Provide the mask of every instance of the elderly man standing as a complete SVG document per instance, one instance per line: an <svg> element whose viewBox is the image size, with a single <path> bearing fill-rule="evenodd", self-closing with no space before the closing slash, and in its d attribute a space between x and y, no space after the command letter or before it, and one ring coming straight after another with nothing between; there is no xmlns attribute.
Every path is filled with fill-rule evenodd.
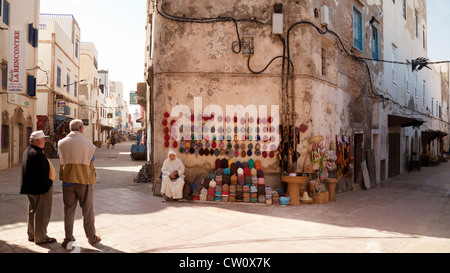
<svg viewBox="0 0 450 273"><path fill-rule="evenodd" d="M93 198L93 186L96 182L97 177L94 166L94 160L95 146L83 136L83 122L78 119L74 119L69 124L71 132L63 139L58 142L58 152L60 159L60 178L63 188L64 215L65 237L62 247L67 248L68 243L75 240L73 234L74 218L78 201L82 209L83 221L84 230L89 243L93 245L101 240L96 234Z"/></svg>
<svg viewBox="0 0 450 273"><path fill-rule="evenodd" d="M47 229L50 219L52 209L53 189L53 181L55 178L55 172L53 167L43 152L46 137L42 130L33 132L30 136L30 147L24 151L22 162L21 194L27 194L29 202L28 229L28 240L37 244L51 243L56 242L56 238L51 238L47 236Z"/></svg>

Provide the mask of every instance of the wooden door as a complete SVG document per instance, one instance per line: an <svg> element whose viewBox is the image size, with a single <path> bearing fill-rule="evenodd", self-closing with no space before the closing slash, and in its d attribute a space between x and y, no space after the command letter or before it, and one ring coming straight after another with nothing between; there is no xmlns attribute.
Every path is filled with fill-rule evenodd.
<svg viewBox="0 0 450 273"><path fill-rule="evenodd" d="M395 176L400 174L400 134L396 133L392 133L394 134L389 134L389 153L388 174L388 178Z"/></svg>

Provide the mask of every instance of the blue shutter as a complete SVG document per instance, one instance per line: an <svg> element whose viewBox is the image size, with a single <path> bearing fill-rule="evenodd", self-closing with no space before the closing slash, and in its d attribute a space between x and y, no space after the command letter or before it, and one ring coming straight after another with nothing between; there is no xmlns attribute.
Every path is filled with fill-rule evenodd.
<svg viewBox="0 0 450 273"><path fill-rule="evenodd" d="M32 96L36 96L36 78L32 75L27 75L27 95Z"/></svg>
<svg viewBox="0 0 450 273"><path fill-rule="evenodd" d="M38 36L39 30L38 28L34 28L33 37L33 47L38 47Z"/></svg>
<svg viewBox="0 0 450 273"><path fill-rule="evenodd" d="M33 44L34 38L34 32L33 23L30 23L28 26L28 42L31 44Z"/></svg>
<svg viewBox="0 0 450 273"><path fill-rule="evenodd" d="M3 22L7 25L9 26L9 3L6 1L4 1L3 8Z"/></svg>

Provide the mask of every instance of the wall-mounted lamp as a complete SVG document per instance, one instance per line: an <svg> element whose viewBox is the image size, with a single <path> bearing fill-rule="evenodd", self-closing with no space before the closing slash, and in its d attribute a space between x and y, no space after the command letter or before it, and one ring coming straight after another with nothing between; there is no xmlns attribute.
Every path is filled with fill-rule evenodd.
<svg viewBox="0 0 450 273"><path fill-rule="evenodd" d="M372 16L372 17L369 22L371 26L375 21L378 21L383 16L383 12L381 11L379 11L376 16Z"/></svg>
<svg viewBox="0 0 450 273"><path fill-rule="evenodd" d="M64 87L71 86L69 85L74 85L74 84L86 81L84 78L83 80L77 81L79 82L76 81L67 85L66 84L62 86Z"/></svg>

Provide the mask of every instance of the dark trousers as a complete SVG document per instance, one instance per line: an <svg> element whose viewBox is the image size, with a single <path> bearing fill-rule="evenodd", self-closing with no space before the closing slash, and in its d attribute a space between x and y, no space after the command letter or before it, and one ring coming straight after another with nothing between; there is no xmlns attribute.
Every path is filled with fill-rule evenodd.
<svg viewBox="0 0 450 273"><path fill-rule="evenodd" d="M93 185L74 184L72 185L63 187L64 216L65 237L64 241L67 242L71 241L75 241L73 234L74 219L77 206L78 201L82 210L83 220L83 225L86 236L89 242L93 241L96 236L95 223L95 219L93 201Z"/></svg>
<svg viewBox="0 0 450 273"><path fill-rule="evenodd" d="M50 220L52 208L53 192L53 187L50 187L49 191L45 194L27 195L29 200L28 223L28 230L27 228L28 239L37 243L42 243L48 238L47 233L47 228Z"/></svg>

